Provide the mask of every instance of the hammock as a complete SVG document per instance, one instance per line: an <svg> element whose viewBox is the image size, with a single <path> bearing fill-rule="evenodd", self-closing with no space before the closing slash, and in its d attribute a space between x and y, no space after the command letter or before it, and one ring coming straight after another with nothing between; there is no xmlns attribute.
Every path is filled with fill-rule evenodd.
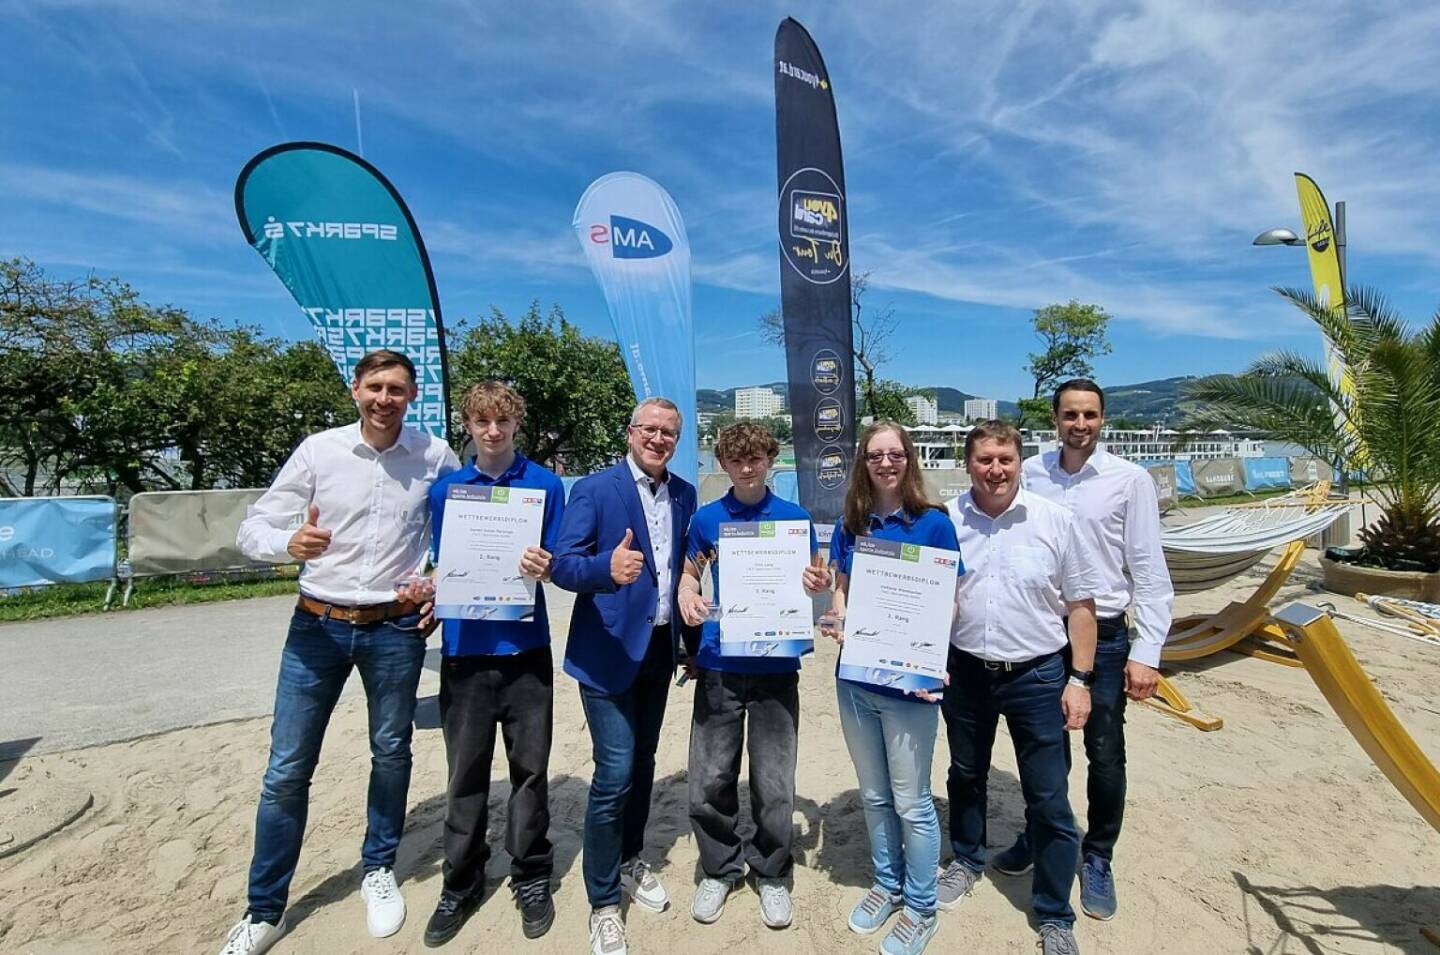
<svg viewBox="0 0 1440 955"><path fill-rule="evenodd" d="M1257 505L1241 505L1184 526L1162 529L1162 545L1175 590L1179 593L1195 592L1215 587L1243 573L1259 562L1275 548L1322 533L1350 507L1349 501L1314 503L1313 498L1287 497Z"/></svg>

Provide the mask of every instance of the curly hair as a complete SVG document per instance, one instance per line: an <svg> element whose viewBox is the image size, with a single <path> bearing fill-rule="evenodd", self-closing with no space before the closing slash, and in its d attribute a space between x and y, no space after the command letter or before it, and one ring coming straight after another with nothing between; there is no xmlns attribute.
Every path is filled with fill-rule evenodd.
<svg viewBox="0 0 1440 955"><path fill-rule="evenodd" d="M752 421L739 421L724 428L717 434L714 451L716 459L720 462L757 455L773 459L779 454L780 445L769 429L763 425Z"/></svg>
<svg viewBox="0 0 1440 955"><path fill-rule="evenodd" d="M526 406L524 399L514 390L500 381L492 380L472 384L465 392L461 400L462 417L466 420L472 420L484 416L496 417L500 416L512 418L518 425L524 422Z"/></svg>

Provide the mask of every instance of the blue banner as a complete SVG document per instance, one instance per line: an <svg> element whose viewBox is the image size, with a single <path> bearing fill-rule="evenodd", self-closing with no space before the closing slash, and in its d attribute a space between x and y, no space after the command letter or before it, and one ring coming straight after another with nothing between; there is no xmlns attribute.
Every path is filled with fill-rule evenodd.
<svg viewBox="0 0 1440 955"><path fill-rule="evenodd" d="M783 500L793 503L798 503L799 498L798 487L798 474L795 470L772 471L773 482L772 489L774 494Z"/></svg>
<svg viewBox="0 0 1440 955"><path fill-rule="evenodd" d="M1193 470L1192 461L1176 459L1174 463L1176 476L1176 491L1181 496L1195 496L1197 492Z"/></svg>
<svg viewBox="0 0 1440 955"><path fill-rule="evenodd" d="M1261 490L1278 489L1287 489L1291 487L1291 481L1289 459L1282 457L1267 457L1263 458L1242 458L1245 477L1245 489L1252 492Z"/></svg>
<svg viewBox="0 0 1440 955"><path fill-rule="evenodd" d="M420 231L399 193L375 167L347 151L322 143L288 143L270 148L253 158L241 172L235 188L236 213L246 238L288 288L348 386L359 358L381 347L405 353L416 364L418 393L405 421L443 439L448 435L449 418L444 327L432 272Z"/></svg>
<svg viewBox="0 0 1440 955"><path fill-rule="evenodd" d="M117 520L117 505L110 497L66 497L62 498L22 498L0 499L0 588L35 586L62 582L75 583L109 579L115 575Z"/></svg>
<svg viewBox="0 0 1440 955"><path fill-rule="evenodd" d="M631 172L615 172L594 181L579 200L572 224L589 264L602 289L637 400L656 396L668 398L677 405L683 418L682 434L670 468L694 485L698 480L698 452L690 252L687 235L678 208L665 190L647 177Z"/></svg>

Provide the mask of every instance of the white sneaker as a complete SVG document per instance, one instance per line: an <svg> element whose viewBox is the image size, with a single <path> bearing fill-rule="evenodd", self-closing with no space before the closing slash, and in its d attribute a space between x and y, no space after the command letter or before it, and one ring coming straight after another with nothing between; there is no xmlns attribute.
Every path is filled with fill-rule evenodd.
<svg viewBox="0 0 1440 955"><path fill-rule="evenodd" d="M590 955L626 955L626 940L624 923L621 918L619 905L593 909L589 918Z"/></svg>
<svg viewBox="0 0 1440 955"><path fill-rule="evenodd" d="M384 938L395 934L402 926L406 917L406 906L395 879L393 870L385 867L368 872L363 878L360 893L367 910L367 926L371 935L376 938Z"/></svg>
<svg viewBox="0 0 1440 955"><path fill-rule="evenodd" d="M220 955L259 955L272 947L286 931L285 919L283 915L276 924L259 921L252 921L248 915L230 929Z"/></svg>
<svg viewBox="0 0 1440 955"><path fill-rule="evenodd" d="M668 894L646 863L637 856L621 865L621 878L623 890L629 894L634 902L644 908L657 913L663 913L669 905Z"/></svg>

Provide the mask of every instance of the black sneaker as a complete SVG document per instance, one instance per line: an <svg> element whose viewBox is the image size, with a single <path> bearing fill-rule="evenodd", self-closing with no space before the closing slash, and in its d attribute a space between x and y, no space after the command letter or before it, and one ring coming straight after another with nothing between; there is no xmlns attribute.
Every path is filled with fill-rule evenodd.
<svg viewBox="0 0 1440 955"><path fill-rule="evenodd" d="M428 947L437 947L445 944L455 937L471 914L479 907L483 896L483 890L478 890L468 895L462 895L443 888L435 910L427 924L424 936L424 944Z"/></svg>
<svg viewBox="0 0 1440 955"><path fill-rule="evenodd" d="M521 914L523 932L526 938L534 939L543 936L552 926L555 914L549 877L542 877L523 882L511 884L516 904Z"/></svg>

